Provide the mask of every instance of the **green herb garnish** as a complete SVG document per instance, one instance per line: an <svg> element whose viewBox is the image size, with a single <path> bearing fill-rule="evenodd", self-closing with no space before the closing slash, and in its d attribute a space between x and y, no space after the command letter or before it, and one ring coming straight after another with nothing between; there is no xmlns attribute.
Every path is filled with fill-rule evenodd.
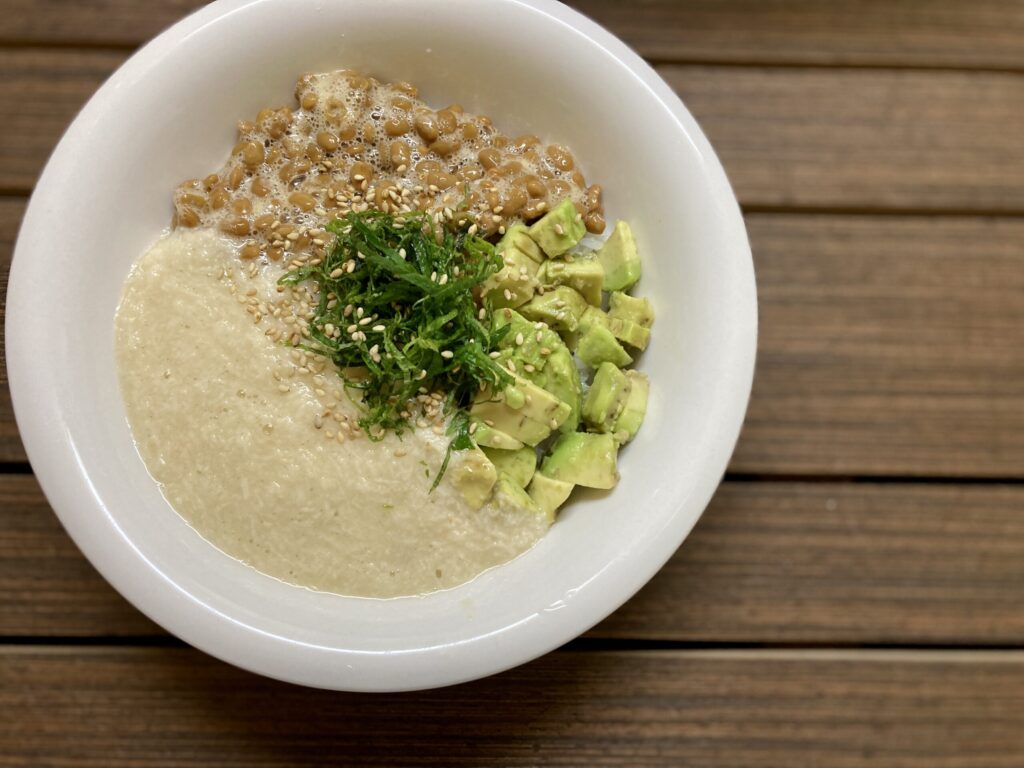
<svg viewBox="0 0 1024 768"><path fill-rule="evenodd" d="M445 393L445 413L452 415L448 431L453 437L433 487L444 473L452 451L472 448L468 415L464 410L483 387L501 389L514 378L490 356L509 326L495 327L485 309L482 319L473 291L504 264L490 243L463 228L436 225L428 214L417 212L397 216L372 209L362 213L350 213L326 226L337 238L321 264L299 266L279 278L282 285L296 285L310 280L318 287L319 303L309 329L311 342L304 348L333 360L346 386L361 391L365 411L358 425L373 439L380 439L388 430L400 434L409 426L408 402L424 391Z"/></svg>

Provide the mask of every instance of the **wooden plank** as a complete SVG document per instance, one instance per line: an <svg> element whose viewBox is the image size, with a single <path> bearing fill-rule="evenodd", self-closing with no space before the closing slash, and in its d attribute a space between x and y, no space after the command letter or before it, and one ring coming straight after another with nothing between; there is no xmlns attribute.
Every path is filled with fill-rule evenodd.
<svg viewBox="0 0 1024 768"><path fill-rule="evenodd" d="M1024 487L935 486L773 482L763 483L726 482L685 544L645 589L588 635L597 638L697 642L749 642L1007 645L1024 644ZM160 630L137 613L93 571L59 526L30 476L0 476L0 634L23 636L111 636L160 634Z"/></svg>
<svg viewBox="0 0 1024 768"><path fill-rule="evenodd" d="M592 632L597 636L702 642L966 645L1020 645L1024 637L1024 486L1004 487L850 483L725 482L694 531L667 565L639 594Z"/></svg>
<svg viewBox="0 0 1024 768"><path fill-rule="evenodd" d="M731 467L737 473L1023 477L1024 468L1024 221L1018 219L795 215L747 215L758 275L761 322L758 368L746 426ZM23 461L5 384L0 380L0 461ZM0 273L5 274L10 242L22 209L20 200L0 200L0 259Z"/></svg>
<svg viewBox="0 0 1024 768"><path fill-rule="evenodd" d="M669 66L659 70L680 93L716 145L743 205L937 210L1024 211L1024 143L1008 126L1024 124L1024 77L992 73L880 71ZM0 141L0 189L28 190L57 139L79 107L126 55L118 52L21 49L0 51L0 67L8 74L0 83L0 114L6 122Z"/></svg>
<svg viewBox="0 0 1024 768"><path fill-rule="evenodd" d="M1024 653L881 654L868 652L558 652L497 677L442 690L372 696L311 690L258 678L187 649L147 648L5 648L0 651L0 762L9 765L68 766L289 766L341 761L349 765L490 766L582 765L595 766L827 766L842 768L883 765L895 768L1012 768L1024 763Z"/></svg>
<svg viewBox="0 0 1024 768"><path fill-rule="evenodd" d="M14 462L24 460L24 451L16 426L7 382L5 344L5 315L8 278L14 242L25 207L25 200L18 198L0 198L0 462Z"/></svg>
<svg viewBox="0 0 1024 768"><path fill-rule="evenodd" d="M867 0L833 3L805 0L766 3L753 0L648 0L627 4L611 0L575 0L569 4L606 26L645 56L663 60L732 62L1024 68L1024 12L1015 0L979 0L968 4L954 0L921 0L910 2ZM0 19L0 42L111 45L132 46L146 40L202 4L202 0L86 0L7 0L5 13Z"/></svg>
<svg viewBox="0 0 1024 768"><path fill-rule="evenodd" d="M0 50L0 69L5 75L0 81L0 117L5 128L0 135L0 190L27 192L31 189L46 160L66 128L82 106L102 83L127 57L126 53L118 51L26 50Z"/></svg>
<svg viewBox="0 0 1024 768"><path fill-rule="evenodd" d="M1017 219L748 215L747 222L755 255L761 318L757 374L745 428L731 466L735 472L1015 477L1024 477L1024 221Z"/></svg>
<svg viewBox="0 0 1024 768"><path fill-rule="evenodd" d="M864 209L902 209L1021 212L1024 208L1024 188L1018 183L1024 172L1024 140L1007 126L1024 125L1024 76L988 73L664 66L658 69L694 114L715 147L744 206Z"/></svg>

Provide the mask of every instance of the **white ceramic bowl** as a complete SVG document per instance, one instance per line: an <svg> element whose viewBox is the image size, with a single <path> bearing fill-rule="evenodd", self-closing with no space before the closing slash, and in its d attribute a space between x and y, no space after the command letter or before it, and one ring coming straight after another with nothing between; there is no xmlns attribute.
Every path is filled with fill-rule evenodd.
<svg viewBox="0 0 1024 768"><path fill-rule="evenodd" d="M233 664L276 678L324 688L376 691L433 687L477 678L523 663L572 639L620 606L658 570L691 530L717 486L737 438L751 386L756 340L756 300L752 262L741 216L721 166L696 123L667 85L633 51L592 22L552 0L341 1L287 0L220 0L174 26L133 56L94 96L66 133L38 183L19 235L8 294L7 347L9 378L21 435L41 485L69 534L106 579L147 616L196 647ZM430 104L458 103L484 113L511 135L530 132L571 145L588 178L605 184L608 216L631 221L645 262L640 291L653 299L658 316L652 345L641 361L654 383L646 424L621 458L621 484L610 494L574 501L533 551L461 587L427 597L377 601L313 593L269 579L220 553L189 528L165 502L135 451L119 395L113 356L113 316L128 267L167 226L173 185L217 167L232 146L235 122L268 104L289 104L298 74L346 66L416 83Z"/></svg>

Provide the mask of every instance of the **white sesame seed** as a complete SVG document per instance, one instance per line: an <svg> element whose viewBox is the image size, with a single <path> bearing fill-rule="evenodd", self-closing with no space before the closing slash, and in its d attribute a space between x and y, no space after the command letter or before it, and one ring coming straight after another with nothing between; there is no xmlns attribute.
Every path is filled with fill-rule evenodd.
<svg viewBox="0 0 1024 768"><path fill-rule="evenodd" d="M449 350L445 350L440 353L443 358L447 359L451 359L454 357L454 353Z"/></svg>
<svg viewBox="0 0 1024 768"><path fill-rule="evenodd" d="M344 270L340 267L333 270L330 274L331 279L337 278L344 274Z"/></svg>
<svg viewBox="0 0 1024 768"><path fill-rule="evenodd" d="M365 326L373 322L373 317L364 317L358 321L358 325Z"/></svg>
<svg viewBox="0 0 1024 768"><path fill-rule="evenodd" d="M439 285L445 285L448 281L448 276L449 275L446 274L442 275L439 281Z"/></svg>
<svg viewBox="0 0 1024 768"><path fill-rule="evenodd" d="M517 346L522 346L525 340L524 337L522 333L518 333L515 338L515 342Z"/></svg>
<svg viewBox="0 0 1024 768"><path fill-rule="evenodd" d="M487 316L487 313L485 308L481 308L478 313L478 318L481 320L485 320Z"/></svg>
<svg viewBox="0 0 1024 768"><path fill-rule="evenodd" d="M476 422L472 422L468 430L471 435L475 433L478 427L478 423Z"/></svg>
<svg viewBox="0 0 1024 768"><path fill-rule="evenodd" d="M386 326L379 324L374 326L373 325L372 330L375 332L382 332L386 330Z"/></svg>
<svg viewBox="0 0 1024 768"><path fill-rule="evenodd" d="M511 360L511 359L507 361L507 366L511 372L515 373L517 370L516 366L513 360Z"/></svg>
<svg viewBox="0 0 1024 768"><path fill-rule="evenodd" d="M512 294L510 290L506 288L505 290L504 288L503 294L506 300L511 300L512 298Z"/></svg>
<svg viewBox="0 0 1024 768"><path fill-rule="evenodd" d="M530 364L526 364L525 363L524 368L527 372L531 373L535 372L536 369L534 365Z"/></svg>

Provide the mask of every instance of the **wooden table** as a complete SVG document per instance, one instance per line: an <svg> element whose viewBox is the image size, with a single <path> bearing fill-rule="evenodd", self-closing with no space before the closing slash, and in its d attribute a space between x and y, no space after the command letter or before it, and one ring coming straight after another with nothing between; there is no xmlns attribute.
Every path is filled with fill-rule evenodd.
<svg viewBox="0 0 1024 768"><path fill-rule="evenodd" d="M4 385L0 412L0 765L124 766L352 764L779 766L1023 766L1024 744L1024 5L1018 0L862 0L855 2L726 0L581 0L576 4L646 55L691 108L720 154L743 206L756 260L762 325L757 375L746 426L724 483L696 530L661 573L633 600L584 637L532 664L491 679L439 691L375 697L311 691L251 676L193 651L148 622L100 579L64 534L30 474ZM0 10L0 265L5 276L17 227L40 167L76 110L137 45L200 3L195 0L3 0Z"/></svg>

